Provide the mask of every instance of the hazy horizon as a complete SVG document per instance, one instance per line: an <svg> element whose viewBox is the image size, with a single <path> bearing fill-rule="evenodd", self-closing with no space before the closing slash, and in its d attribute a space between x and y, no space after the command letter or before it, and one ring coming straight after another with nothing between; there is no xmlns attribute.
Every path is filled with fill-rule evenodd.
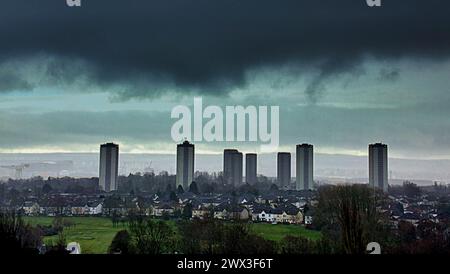
<svg viewBox="0 0 450 274"><path fill-rule="evenodd" d="M49 176L98 177L99 153L56 153L40 154L30 153L10 154L0 153L0 166L28 164L32 164L29 168L25 168L23 172L23 178L40 175L44 177ZM330 182L366 182L368 176L367 165L367 156L335 155L315 153L315 163L314 167L315 179ZM420 184L430 184L437 181L446 183L450 182L450 171L448 171L450 160L439 160L401 159L390 157L389 161L390 181L395 184L400 183L404 180L410 180ZM119 174L126 175L138 172L144 173L153 170L156 174L164 170L174 175L176 162L175 154L142 154L120 153ZM218 172L222 171L222 154L203 154L195 153L195 171ZM271 178L276 177L276 153L258 154L258 173ZM14 177L14 169L0 168L0 178ZM292 154L292 177L295 178L295 154Z"/></svg>

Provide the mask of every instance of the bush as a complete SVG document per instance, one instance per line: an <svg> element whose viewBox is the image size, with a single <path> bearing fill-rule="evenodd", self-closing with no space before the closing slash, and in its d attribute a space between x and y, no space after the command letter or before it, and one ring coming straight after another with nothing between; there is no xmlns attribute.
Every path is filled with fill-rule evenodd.
<svg viewBox="0 0 450 274"><path fill-rule="evenodd" d="M58 233L58 237L55 243L52 242L48 244L47 249L46 255L66 255L70 254L70 251L67 250L67 243L66 238L63 232L62 231Z"/></svg>
<svg viewBox="0 0 450 274"><path fill-rule="evenodd" d="M147 218L140 217L130 218L129 225L130 231L133 241L135 247L136 253L141 254L149 254L153 255L167 253L171 253L173 250L173 242L175 233L170 226L166 223L162 221L155 221L151 219Z"/></svg>
<svg viewBox="0 0 450 274"><path fill-rule="evenodd" d="M130 254L134 253L133 250L132 238L131 237L127 230L122 230L118 232L117 232L108 250L109 255L110 254Z"/></svg>
<svg viewBox="0 0 450 274"><path fill-rule="evenodd" d="M46 226L44 225L37 225L37 228L41 230L43 236L53 236L58 234L59 232L51 225Z"/></svg>
<svg viewBox="0 0 450 274"><path fill-rule="evenodd" d="M211 218L201 220L197 219L190 221L179 222L178 226L181 238L179 242L181 251L186 254L243 254L247 255L258 254L272 254L276 253L276 246L275 242L263 238L253 233L250 228L249 224L240 222L232 223L227 223Z"/></svg>
<svg viewBox="0 0 450 274"><path fill-rule="evenodd" d="M303 237L292 236L288 235L289 236L285 236L281 242L281 253L284 254L309 254L313 253L313 248L314 250L313 244L307 239Z"/></svg>

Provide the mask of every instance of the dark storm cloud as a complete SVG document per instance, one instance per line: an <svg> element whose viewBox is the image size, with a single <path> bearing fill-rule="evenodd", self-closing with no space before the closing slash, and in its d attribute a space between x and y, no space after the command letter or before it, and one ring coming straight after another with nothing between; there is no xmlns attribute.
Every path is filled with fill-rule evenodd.
<svg viewBox="0 0 450 274"><path fill-rule="evenodd" d="M319 70L305 91L312 101L316 100L327 79L333 76L357 70L362 58L368 55L379 59L405 58L448 58L450 46L450 2L445 0L384 0L382 8L368 8L364 0L157 0L128 1L122 0L84 0L82 8L68 8L63 0L8 0L2 2L0 10L0 62L42 54L59 58L78 59L91 64L82 73L88 75L89 80L106 89L115 84L125 87L117 93L120 98L145 97L171 90L195 91L223 94L235 87L246 85L245 72L249 70L280 65L287 63L307 69L312 68ZM65 81L78 77L67 72L63 68L56 73ZM15 84L10 83L7 88L14 88ZM18 86L23 87L18 79Z"/></svg>
<svg viewBox="0 0 450 274"><path fill-rule="evenodd" d="M311 102L316 103L318 99L326 88L325 87L327 80L334 76L338 76L345 73L348 73L356 76L363 73L363 68L360 67L358 62L354 59L350 58L350 59L334 57L334 58L325 61L324 63L317 65L319 69L319 73L310 81L306 87L305 92L308 98Z"/></svg>

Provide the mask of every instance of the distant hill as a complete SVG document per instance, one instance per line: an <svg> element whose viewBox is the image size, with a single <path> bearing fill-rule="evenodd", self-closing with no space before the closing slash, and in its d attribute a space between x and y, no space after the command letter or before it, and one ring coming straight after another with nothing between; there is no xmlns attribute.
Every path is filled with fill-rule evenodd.
<svg viewBox="0 0 450 274"><path fill-rule="evenodd" d="M8 166L26 164L31 164L29 168L24 168L23 173L24 178L35 176L40 176L44 177L53 176L92 177L98 176L98 154L92 153L56 153L52 154L0 154L0 166ZM390 177L393 183L400 183L405 179L413 180L419 184L430 184L434 181L450 182L450 160L426 160L389 158ZM367 167L367 157L362 156L315 154L315 177L320 180L343 181L351 181L362 182L367 181L368 174ZM152 170L156 173L164 170L172 174L175 173L175 154L130 154L122 153L120 157L119 173L123 175L139 172L143 173ZM213 172L222 171L222 154L209 155L196 154L196 160L195 170ZM276 153L271 154L259 154L258 159L258 173L270 177L276 177ZM0 178L15 177L15 170L10 168L0 168ZM292 156L292 176L295 177L295 155Z"/></svg>

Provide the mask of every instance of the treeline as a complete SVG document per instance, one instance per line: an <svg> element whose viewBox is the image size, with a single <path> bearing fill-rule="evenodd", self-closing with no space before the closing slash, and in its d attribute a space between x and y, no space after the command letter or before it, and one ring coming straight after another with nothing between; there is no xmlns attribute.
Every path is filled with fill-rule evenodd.
<svg viewBox="0 0 450 274"><path fill-rule="evenodd" d="M191 191L190 189L183 189L181 190L176 188L176 175L170 175L166 172L161 172L157 175L153 173L147 173L143 174L139 173L119 177L119 183L118 192L124 194L130 193L136 195L143 193L154 193L160 196L172 191L176 193ZM224 193L230 193L234 191L241 193L250 193L256 195L270 191L273 183L267 177L261 176L258 177L258 181L255 185L244 184L237 189L230 185L225 184L221 172L217 173L196 172L194 177L196 190L197 194Z"/></svg>
<svg viewBox="0 0 450 274"><path fill-rule="evenodd" d="M1 252L6 252L10 254L39 254L39 248L42 243L42 235L40 229L25 223L21 217L13 212L0 212L0 232Z"/></svg>
<svg viewBox="0 0 450 274"><path fill-rule="evenodd" d="M389 194L397 196L403 196L414 199L414 198L418 198L423 195L427 195L428 198L435 199L443 198L447 197L450 193L450 189L449 185L444 184L436 182L432 185L424 186L419 186L415 183L410 181L405 181L400 185L389 185Z"/></svg>
<svg viewBox="0 0 450 274"><path fill-rule="evenodd" d="M389 186L389 193L392 195L400 196L401 195L411 198L415 198L419 197L423 193L420 187L416 184L412 182L408 181L404 181L402 185L395 185Z"/></svg>
<svg viewBox="0 0 450 274"><path fill-rule="evenodd" d="M390 252L397 254L450 254L450 232L448 223L436 223L429 220L423 220L419 222L417 226L405 221L400 221L396 232L390 247Z"/></svg>
<svg viewBox="0 0 450 274"><path fill-rule="evenodd" d="M35 177L27 179L10 179L6 182L0 184L0 201L7 201L12 200L16 203L22 202L21 198L31 195L38 197L48 194L63 193L69 193L89 195L99 193L98 178L75 178L67 177L42 179L42 177ZM119 183L117 193L137 195L144 194L156 194L163 195L169 192L180 192L176 187L176 179L175 175L170 175L165 171L158 174L150 173L143 173L130 174L127 176L119 176ZM229 193L235 191L242 193L249 193L257 195L263 193L269 192L277 189L271 180L264 176L258 176L258 182L253 185L243 184L240 188L236 189L229 185L224 184L221 172L219 173L195 172L195 181L198 193L196 194L209 193ZM189 188L182 191L189 191Z"/></svg>
<svg viewBox="0 0 450 274"><path fill-rule="evenodd" d="M381 245L383 253L398 254L450 254L450 236L449 221L434 222L430 220L421 220L417 226L405 221L400 221L397 225L391 220L388 212L384 212L380 208L385 208L389 200L384 193L375 190L365 185L341 185L339 186L329 186L319 189L317 206L313 224L314 228L321 231L324 238L328 244L328 248L331 253L342 254L364 254L368 243L376 242Z"/></svg>
<svg viewBox="0 0 450 274"><path fill-rule="evenodd" d="M21 216L12 211L0 211L0 240L1 246L0 253L11 254L29 255L40 254L69 254L69 251L66 250L67 242L63 231L65 227L73 226L73 223L60 217L54 218L52 225L46 226L36 225L38 226L33 226L25 222ZM43 243L43 236L57 235L56 240L45 245Z"/></svg>
<svg viewBox="0 0 450 274"><path fill-rule="evenodd" d="M210 254L238 254L242 255L263 254L324 254L328 253L328 243L324 239L314 240L310 240L306 238L297 236L286 236L282 241L278 242L268 240L257 234L251 229L251 224L243 222L226 222L211 218L180 221L172 224L164 221L147 218L137 218L129 221L128 228L117 233L109 248L109 253L114 254Z"/></svg>
<svg viewBox="0 0 450 274"><path fill-rule="evenodd" d="M18 196L25 196L32 194L39 197L39 196L51 193L67 193L88 194L92 194L98 192L98 178L77 178L65 177L57 178L49 177L48 179L44 179L41 177L35 177L27 179L10 179L6 182L0 184L0 200L11 199Z"/></svg>

